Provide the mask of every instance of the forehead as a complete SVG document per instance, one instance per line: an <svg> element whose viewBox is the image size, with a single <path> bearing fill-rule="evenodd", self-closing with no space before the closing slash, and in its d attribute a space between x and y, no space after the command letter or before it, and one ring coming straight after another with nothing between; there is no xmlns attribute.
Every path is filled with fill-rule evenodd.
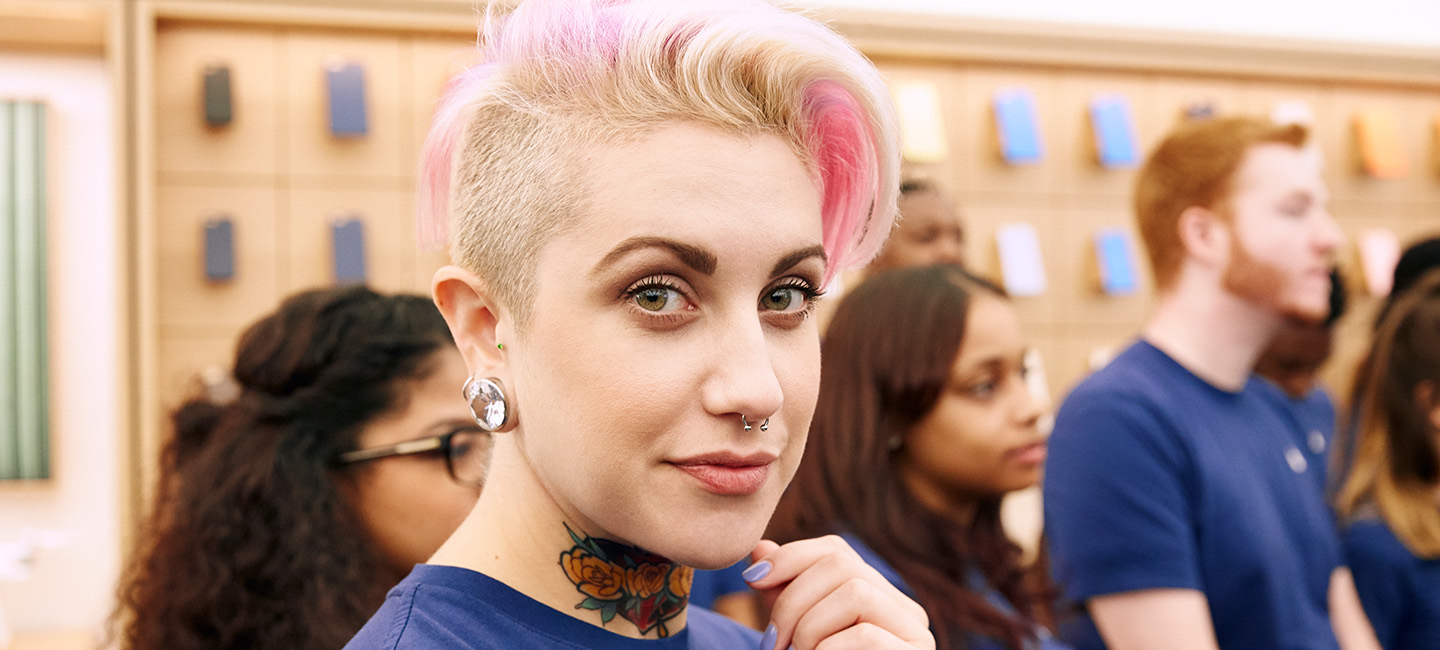
<svg viewBox="0 0 1440 650"><path fill-rule="evenodd" d="M938 223L946 224L959 222L960 218L953 205L940 193L934 190L921 190L904 195L899 199L898 206L901 217L899 227L930 225Z"/></svg>
<svg viewBox="0 0 1440 650"><path fill-rule="evenodd" d="M1234 194L1277 194L1304 192L1319 196L1325 191L1321 175L1319 157L1306 150L1282 143L1263 143L1250 147L1235 174Z"/></svg>
<svg viewBox="0 0 1440 650"><path fill-rule="evenodd" d="M820 197L816 181L786 141L772 134L738 135L691 123L668 124L626 143L594 146L583 158L581 168L582 199L576 226L559 238L569 250L584 249L587 257L601 257L618 241L641 234L689 240L717 249L747 247L761 250L784 249L820 244L821 234Z"/></svg>
<svg viewBox="0 0 1440 650"><path fill-rule="evenodd" d="M1017 360L1025 352L1025 343L1017 314L1007 301L991 294L976 290L971 296L965 331L955 365L955 371L961 372L999 358L1009 360L1013 357Z"/></svg>

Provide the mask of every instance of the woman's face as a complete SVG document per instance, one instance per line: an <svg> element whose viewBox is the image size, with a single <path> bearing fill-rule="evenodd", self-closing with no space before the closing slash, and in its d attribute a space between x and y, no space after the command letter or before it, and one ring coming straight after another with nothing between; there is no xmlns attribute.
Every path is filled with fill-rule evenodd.
<svg viewBox="0 0 1440 650"><path fill-rule="evenodd" d="M379 548L381 557L403 576L414 564L425 562L457 528L476 503L481 489L459 484L450 477L444 455L438 452L382 458L355 466L350 494L366 529ZM434 369L428 377L400 384L399 407L368 423L358 436L357 449L375 448L442 434L460 425L473 424L467 406L458 393L466 377L466 367L458 351L451 348L435 354Z"/></svg>
<svg viewBox="0 0 1440 650"><path fill-rule="evenodd" d="M963 341L939 400L928 414L909 432L900 451L900 470L908 487L928 506L943 508L1032 486L1038 482L1046 452L1045 437L1036 425L1042 409L1026 385L1024 361L1026 347L1015 310L1005 300L987 293L972 293Z"/></svg>
<svg viewBox="0 0 1440 650"><path fill-rule="evenodd" d="M797 466L818 393L819 340L809 298L818 287L825 267L818 189L806 169L784 140L772 135L741 137L690 124L673 122L631 143L595 149L586 156L585 199L577 225L546 243L539 256L531 327L513 344L500 327L519 415L518 443L531 468L567 521L589 534L630 544L700 568L722 568L752 550ZM744 431L742 414L754 428Z"/></svg>

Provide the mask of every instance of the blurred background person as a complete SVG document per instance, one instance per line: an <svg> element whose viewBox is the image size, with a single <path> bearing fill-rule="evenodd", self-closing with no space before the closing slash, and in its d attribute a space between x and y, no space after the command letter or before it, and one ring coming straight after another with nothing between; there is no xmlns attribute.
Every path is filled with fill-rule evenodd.
<svg viewBox="0 0 1440 650"><path fill-rule="evenodd" d="M1021 549L1007 537L999 515L1003 496L1038 483L1046 451L1045 435L1038 426L1042 408L1024 382L1026 345L1016 313L999 288L956 267L931 266L885 272L871 277L845 297L830 328L822 353L821 389L809 445L794 482L772 520L770 534L779 541L840 533L875 568L927 609L940 648L1060 648L1041 624L1052 619L1044 570L1032 573L1021 564Z"/></svg>
<svg viewBox="0 0 1440 650"><path fill-rule="evenodd" d="M1440 270L1432 270L1398 294L1381 322L1370 351L1367 372L1357 390L1358 429L1353 464L1339 491L1336 508L1344 526L1343 545L1365 610L1385 650L1420 650L1440 647Z"/></svg>
<svg viewBox="0 0 1440 650"><path fill-rule="evenodd" d="M1393 272L1391 290L1376 317L1375 327L1378 328L1391 307L1398 297L1430 270L1440 267L1440 235L1433 235L1413 242L1402 251Z"/></svg>
<svg viewBox="0 0 1440 650"><path fill-rule="evenodd" d="M1328 494L1332 499L1336 496L1338 488L1337 482L1347 475L1356 450L1355 437L1360 427L1360 406L1365 398L1361 394L1371 377L1370 364L1370 355L1373 349L1373 343L1356 363L1347 403L1348 411L1332 445L1334 449L1328 470L1334 478L1327 484ZM1403 250L1393 271L1391 291L1383 300L1377 312L1373 327L1376 333L1399 296L1429 271L1440 268L1440 236L1432 236L1415 241Z"/></svg>
<svg viewBox="0 0 1440 650"><path fill-rule="evenodd" d="M898 205L900 217L890 236L878 255L866 268L866 273L871 274L893 269L938 264L966 265L965 243L966 237L964 223L952 200L934 184L923 180L909 180L902 183Z"/></svg>
<svg viewBox="0 0 1440 650"><path fill-rule="evenodd" d="M1320 371L1330 358L1334 347L1336 324L1345 313L1348 297L1343 278L1337 268L1330 271L1331 286L1328 315L1320 322L1292 322L1285 324L1256 362L1255 373L1266 381L1261 386L1295 417L1299 437L1298 444L1319 490L1325 490L1328 453L1337 423L1337 413L1330 391L1319 383Z"/></svg>
<svg viewBox="0 0 1440 650"><path fill-rule="evenodd" d="M429 298L409 295L388 296L354 286L297 293L245 331L238 343L232 372L240 393L231 403L217 404L200 397L177 408L156 503L120 589L121 644L128 650L253 649L333 650L342 646L381 604L388 589L436 550L474 506L484 480L490 436L477 427L458 391L467 373L446 324Z"/></svg>
<svg viewBox="0 0 1440 650"><path fill-rule="evenodd" d="M1274 403L1254 374L1256 360L1288 321L1321 321L1329 314L1330 268L1344 237L1327 207L1328 193L1317 158L1306 152L1307 129L1249 116L1189 122L1169 132L1148 156L1135 181L1134 210L1155 279L1157 300L1137 341L1071 391L1058 412L1044 486L1046 535L1057 579L1068 602L1084 609L1065 638L1085 649L1377 648L1344 563L1334 520L1296 440L1294 419Z"/></svg>

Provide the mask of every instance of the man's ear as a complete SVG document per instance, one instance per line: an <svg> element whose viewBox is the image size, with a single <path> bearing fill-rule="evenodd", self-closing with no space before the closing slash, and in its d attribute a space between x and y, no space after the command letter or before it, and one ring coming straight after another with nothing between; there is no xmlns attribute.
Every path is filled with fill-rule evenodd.
<svg viewBox="0 0 1440 650"><path fill-rule="evenodd" d="M1178 235L1186 256L1203 266L1213 268L1221 268L1227 263L1231 247L1232 232L1228 224L1212 210L1198 206L1191 206L1182 212L1177 222Z"/></svg>
<svg viewBox="0 0 1440 650"><path fill-rule="evenodd" d="M472 377L502 376L506 354L496 346L502 342L500 333L508 323L509 315L493 297L487 286L472 273L458 266L448 265L437 270L432 281L433 300L446 321Z"/></svg>

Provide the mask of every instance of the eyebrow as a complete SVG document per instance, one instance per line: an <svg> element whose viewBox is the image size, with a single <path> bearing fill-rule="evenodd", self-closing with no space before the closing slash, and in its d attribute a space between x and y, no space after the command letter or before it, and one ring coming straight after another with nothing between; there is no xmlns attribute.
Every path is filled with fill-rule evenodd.
<svg viewBox="0 0 1440 650"><path fill-rule="evenodd" d="M780 259L772 270L771 276L779 275L797 265L802 261L812 257L819 257L823 265L828 265L828 257L822 245L815 245L806 248L800 249L791 253Z"/></svg>
<svg viewBox="0 0 1440 650"><path fill-rule="evenodd" d="M648 236L637 236L625 240L608 253L595 267L591 274L600 273L633 251L650 248L658 248L667 250L676 256L682 262L703 275L713 275L717 267L717 259L714 254L702 248L662 237Z"/></svg>
<svg viewBox="0 0 1440 650"><path fill-rule="evenodd" d="M660 248L670 252L691 268L705 275L713 275L718 265L716 256L703 248L666 238L653 236L637 236L625 240L618 245L596 264L591 274L598 274L613 265L625 256L635 251L650 248ZM828 257L822 245L814 245L790 253L781 258L773 268L771 275L778 275L811 257L819 257L823 265L828 262Z"/></svg>

